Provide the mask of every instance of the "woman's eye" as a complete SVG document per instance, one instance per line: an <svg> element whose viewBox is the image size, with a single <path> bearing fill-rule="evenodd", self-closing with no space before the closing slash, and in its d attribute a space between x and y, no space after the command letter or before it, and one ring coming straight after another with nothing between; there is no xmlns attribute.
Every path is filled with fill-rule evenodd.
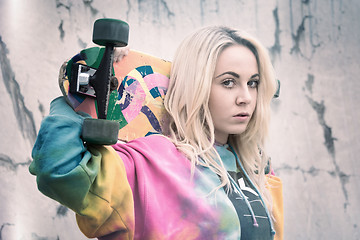
<svg viewBox="0 0 360 240"><path fill-rule="evenodd" d="M223 81L222 84L224 87L228 88L232 88L233 87L235 83L234 84L234 80L230 79L227 79Z"/></svg>
<svg viewBox="0 0 360 240"><path fill-rule="evenodd" d="M259 80L251 80L248 82L248 86L251 88L257 88L259 84Z"/></svg>

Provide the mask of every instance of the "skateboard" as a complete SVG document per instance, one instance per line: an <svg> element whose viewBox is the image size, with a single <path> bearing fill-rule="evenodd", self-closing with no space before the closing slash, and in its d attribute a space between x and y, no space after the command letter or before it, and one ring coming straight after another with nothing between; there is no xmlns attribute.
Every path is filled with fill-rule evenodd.
<svg viewBox="0 0 360 240"><path fill-rule="evenodd" d="M114 47L127 45L127 40L116 46L112 43L120 37L108 36L103 37L104 33L95 34L96 26L95 22L93 41L103 46L111 43L109 51L108 46L88 48L83 50L61 66L59 77L59 87L68 104L77 112L84 112L92 116L84 121L82 136L83 140L89 143L107 145L115 143L119 140L127 142L137 138L162 132L161 125L166 113L163 102L168 86L171 63L167 61L141 52L132 50L118 62L112 61ZM108 28L105 32L114 32L114 23L116 28L123 23L116 20L100 19L102 23L101 28ZM103 64L105 58L109 58L108 63ZM102 39L102 42L96 41L94 38Z"/></svg>

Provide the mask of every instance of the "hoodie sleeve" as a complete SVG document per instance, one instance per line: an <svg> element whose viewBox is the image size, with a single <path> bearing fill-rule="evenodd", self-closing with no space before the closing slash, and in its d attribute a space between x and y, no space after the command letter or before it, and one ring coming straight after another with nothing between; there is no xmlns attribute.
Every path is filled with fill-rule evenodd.
<svg viewBox="0 0 360 240"><path fill-rule="evenodd" d="M131 189L128 183L124 165L117 153L110 147L99 146L93 147L86 147L80 137L84 117L76 113L68 106L63 97L55 99L51 104L50 113L43 121L32 152L33 161L29 168L30 173L36 176L38 188L42 193L75 211L78 224L82 232L89 238L99 237L111 234L124 239L132 238L134 218L133 201Z"/></svg>

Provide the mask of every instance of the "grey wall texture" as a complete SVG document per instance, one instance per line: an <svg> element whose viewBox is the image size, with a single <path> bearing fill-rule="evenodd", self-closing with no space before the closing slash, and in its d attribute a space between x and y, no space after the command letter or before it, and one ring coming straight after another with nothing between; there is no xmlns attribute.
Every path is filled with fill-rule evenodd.
<svg viewBox="0 0 360 240"><path fill-rule="evenodd" d="M280 99L274 100L270 140L268 146L276 172L282 178L284 186L285 239L360 239L359 174L360 166L356 153L360 151L359 123L360 113L358 104L360 100L359 62L360 58L360 1L356 0L184 0L49 0L0 0L0 103L1 135L0 154L0 239L86 239L78 229L73 212L44 196L37 190L35 178L29 174L28 167L31 161L31 150L43 117L48 114L50 101L61 94L57 84L58 72L62 62L86 47L95 45L91 42L93 22L98 18L107 17L121 19L128 22L130 26L129 44L131 48L171 60L175 50L181 40L188 34L201 26L219 24L243 29L259 38L269 50L278 76L282 84Z"/></svg>

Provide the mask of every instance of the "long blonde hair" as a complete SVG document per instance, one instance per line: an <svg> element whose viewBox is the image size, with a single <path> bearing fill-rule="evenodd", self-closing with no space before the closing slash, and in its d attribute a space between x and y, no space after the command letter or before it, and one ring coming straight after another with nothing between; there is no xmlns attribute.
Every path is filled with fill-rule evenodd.
<svg viewBox="0 0 360 240"><path fill-rule="evenodd" d="M215 139L214 126L208 105L211 86L218 57L225 47L237 44L246 46L253 52L257 60L260 78L260 83L258 87L257 101L255 111L245 131L239 135L231 135L228 142L235 150L246 172L258 188L268 206L271 205L271 199L265 187L265 175L258 173L263 173L268 161L267 157L264 151L264 144L268 131L268 125L270 114L270 102L276 90L276 83L273 68L267 50L255 39L244 33L225 27L213 26L203 28L184 39L176 51L171 70L169 87L165 99L165 107L170 115L165 132L177 147L181 151L190 159L193 172L196 165L206 166L219 175L221 182L220 188L225 186L230 190L230 182L227 172L222 163L216 160L219 156L214 147Z"/></svg>

